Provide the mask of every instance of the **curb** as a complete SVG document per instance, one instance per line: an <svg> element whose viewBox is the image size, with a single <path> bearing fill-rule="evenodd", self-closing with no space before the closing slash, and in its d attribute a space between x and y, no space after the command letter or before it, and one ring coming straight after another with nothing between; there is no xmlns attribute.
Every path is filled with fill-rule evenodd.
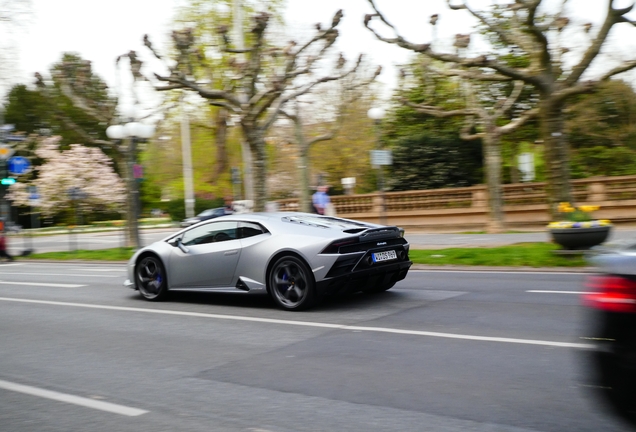
<svg viewBox="0 0 636 432"><path fill-rule="evenodd" d="M442 271L457 272L461 271L480 272L516 272L539 273L594 273L598 271L593 267L510 267L484 266L456 266L452 265L440 266L421 264L413 264L410 268L410 270L435 271Z"/></svg>

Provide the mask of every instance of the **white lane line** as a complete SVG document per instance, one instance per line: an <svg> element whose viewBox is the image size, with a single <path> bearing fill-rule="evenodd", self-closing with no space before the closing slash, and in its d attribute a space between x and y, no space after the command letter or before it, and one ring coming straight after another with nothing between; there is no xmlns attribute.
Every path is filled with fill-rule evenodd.
<svg viewBox="0 0 636 432"><path fill-rule="evenodd" d="M470 274L502 274L525 275L531 276L538 275L573 275L577 276L590 274L590 272L583 272L563 271L557 270L553 271L527 270L474 270L469 268L460 270L452 269L425 269L411 268L408 273L447 273Z"/></svg>
<svg viewBox="0 0 636 432"><path fill-rule="evenodd" d="M49 273L40 273L28 272L30 273L22 272L12 272L10 273L6 272L2 272L2 275L11 275L34 276L57 276L80 277L84 277L95 276L97 275L83 274L71 274L67 273L63 274ZM118 278L122 276L118 275L104 275L100 274L99 277L102 278Z"/></svg>
<svg viewBox="0 0 636 432"><path fill-rule="evenodd" d="M528 290L525 292L532 293L536 293L557 294L574 294L576 295L587 294L591 292L581 291L568 291L548 290Z"/></svg>
<svg viewBox="0 0 636 432"><path fill-rule="evenodd" d="M102 272L114 272L118 271L124 273L126 270L125 264L122 264L122 265L118 267L103 268L86 268L82 267L74 268L73 270L77 271L81 271Z"/></svg>
<svg viewBox="0 0 636 432"><path fill-rule="evenodd" d="M386 333L455 339L520 344L572 348L592 348L594 345L587 344L564 342L509 338L481 336L435 332L376 327L354 326L327 323L296 321L254 317L225 315L160 309L154 309L112 306L92 304L62 302L0 297L0 301L40 304L120 311L148 313L228 320L264 323L334 329Z"/></svg>
<svg viewBox="0 0 636 432"><path fill-rule="evenodd" d="M5 285L15 285L45 287L73 288L84 287L88 285L74 284L59 284L51 283L29 282L18 282L4 281L0 281L0 284Z"/></svg>
<svg viewBox="0 0 636 432"><path fill-rule="evenodd" d="M7 390L58 401L104 411L126 416L138 416L149 412L148 411L116 404L72 395L25 385L0 380L0 388Z"/></svg>

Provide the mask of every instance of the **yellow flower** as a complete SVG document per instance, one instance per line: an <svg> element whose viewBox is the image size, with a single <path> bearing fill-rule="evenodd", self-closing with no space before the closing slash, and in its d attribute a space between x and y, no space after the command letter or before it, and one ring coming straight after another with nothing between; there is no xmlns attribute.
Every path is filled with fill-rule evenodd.
<svg viewBox="0 0 636 432"><path fill-rule="evenodd" d="M577 228L586 228L606 226L611 226L611 221L607 220L593 220L592 213L600 208L598 205L582 205L577 207L573 206L568 202L561 202L558 206L558 211L565 220L556 222L551 222L548 226L548 228L562 229Z"/></svg>
<svg viewBox="0 0 636 432"><path fill-rule="evenodd" d="M584 206L580 206L579 209L580 210L587 213L592 212L599 210L600 207L599 206L587 205L582 205Z"/></svg>

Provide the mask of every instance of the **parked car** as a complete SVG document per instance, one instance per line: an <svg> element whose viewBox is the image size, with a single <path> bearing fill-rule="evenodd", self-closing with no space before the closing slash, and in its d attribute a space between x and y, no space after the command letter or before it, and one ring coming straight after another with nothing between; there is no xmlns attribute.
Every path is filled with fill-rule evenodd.
<svg viewBox="0 0 636 432"><path fill-rule="evenodd" d="M197 215L193 217L184 219L181 223L181 227L187 227L195 224L205 220L212 219L218 217L227 215L232 213L232 211L224 207L218 207L220 208L207 209Z"/></svg>
<svg viewBox="0 0 636 432"><path fill-rule="evenodd" d="M590 260L598 268L599 274L589 277L587 283L588 292L583 296L583 303L587 306L589 313L588 322L591 326L589 339L594 348L588 352L589 358L588 364L592 387L616 413L636 426L636 240L614 243L597 250Z"/></svg>
<svg viewBox="0 0 636 432"><path fill-rule="evenodd" d="M275 213L262 212L230 215L201 223L180 231L137 251L128 263L128 280L123 284L137 290L146 300L160 300L165 298L169 291L192 291L249 294L269 294L278 306L286 310L302 310L314 306L323 295L354 291L374 293L388 290L405 277L412 263L408 258L409 246L400 228L304 213L279 212Z"/></svg>

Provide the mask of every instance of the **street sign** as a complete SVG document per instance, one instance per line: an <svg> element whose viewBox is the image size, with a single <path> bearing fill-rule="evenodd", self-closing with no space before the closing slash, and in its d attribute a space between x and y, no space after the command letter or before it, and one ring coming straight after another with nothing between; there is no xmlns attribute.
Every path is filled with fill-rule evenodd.
<svg viewBox="0 0 636 432"><path fill-rule="evenodd" d="M521 176L521 181L531 181L535 179L535 172L534 153L522 153L518 155L518 166Z"/></svg>
<svg viewBox="0 0 636 432"><path fill-rule="evenodd" d="M6 160L13 155L14 151L14 149L10 146L9 145L0 143L0 160Z"/></svg>
<svg viewBox="0 0 636 432"><path fill-rule="evenodd" d="M26 174L30 170L31 166L30 162L27 158L20 156L11 157L8 161L7 168L9 173L17 175Z"/></svg>
<svg viewBox="0 0 636 432"><path fill-rule="evenodd" d="M374 166L388 165L392 165L392 154L391 150L371 150L371 164Z"/></svg>

